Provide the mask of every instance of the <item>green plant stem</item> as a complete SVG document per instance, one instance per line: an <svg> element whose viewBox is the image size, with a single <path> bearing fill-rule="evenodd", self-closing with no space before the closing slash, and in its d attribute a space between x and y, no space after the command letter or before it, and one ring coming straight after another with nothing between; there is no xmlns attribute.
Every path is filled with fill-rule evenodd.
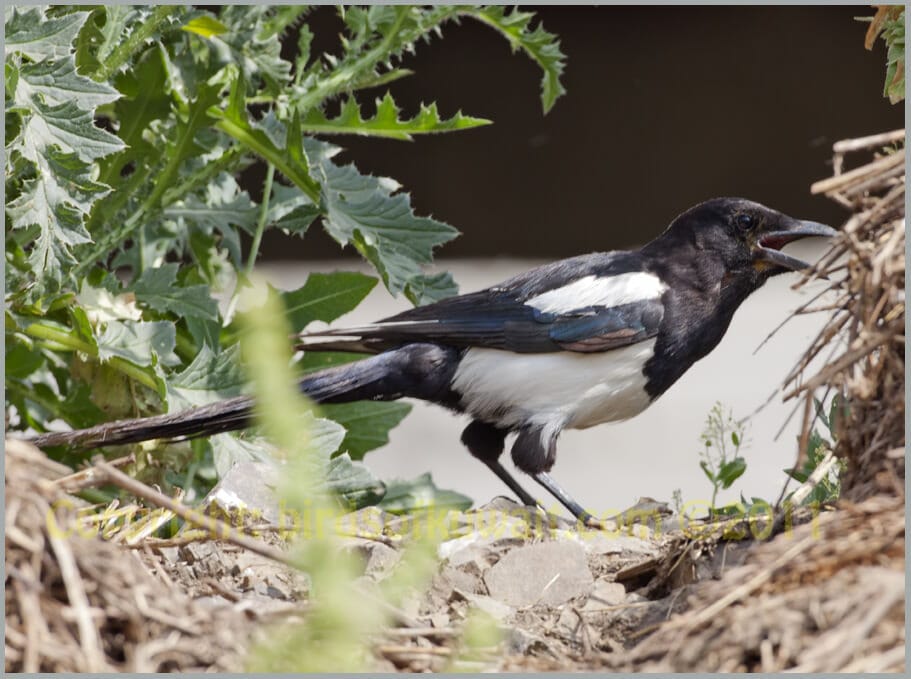
<svg viewBox="0 0 911 679"><path fill-rule="evenodd" d="M251 245L251 249L246 267L245 272L248 277L252 274L255 263L267 220L270 200L272 190L275 168L273 164L269 163L267 169L264 185L259 217Z"/></svg>
<svg viewBox="0 0 911 679"><path fill-rule="evenodd" d="M241 148L235 145L230 147L218 158L209 162L189 176L184 178L178 185L171 187L164 192L161 199L162 207L166 207L176 202L198 188L204 187L221 172L233 169L235 165L241 156Z"/></svg>
<svg viewBox="0 0 911 679"><path fill-rule="evenodd" d="M167 5L160 5L154 9L148 19L135 28L126 40L121 43L99 67L93 75L94 79L100 81L106 81L138 51L144 47L146 41L158 30L159 26L171 16L175 11L180 11L179 7Z"/></svg>
<svg viewBox="0 0 911 679"><path fill-rule="evenodd" d="M25 335L57 345L61 350L80 351L94 358L98 358L98 351L96 347L64 330L57 327L38 322L31 324L25 328ZM132 379L157 392L158 386L157 381L139 367L117 356L113 356L107 361L108 365Z"/></svg>
<svg viewBox="0 0 911 679"><path fill-rule="evenodd" d="M80 351L91 356L97 356L97 348L60 328L40 323L33 323L25 328L26 335L38 339L51 341L69 350L76 351Z"/></svg>
<svg viewBox="0 0 911 679"><path fill-rule="evenodd" d="M267 167L267 171L263 191L263 196L260 206L260 211L256 229L254 233L250 252L247 263L243 271L238 273L234 289L224 316L225 326L229 323L233 316L239 299L241 289L252 274L267 221L270 201L274 179L275 165L270 162Z"/></svg>
<svg viewBox="0 0 911 679"><path fill-rule="evenodd" d="M283 175L295 183L315 205L320 205L320 186L309 177L299 172L282 158L280 154L274 152L269 148L262 144L244 128L225 118L220 118L215 126L250 149L259 156L275 166ZM221 112L212 112L217 116Z"/></svg>
<svg viewBox="0 0 911 679"><path fill-rule="evenodd" d="M351 83L368 71L381 61L389 57L389 50L405 20L410 7L399 7L396 20L379 45L366 53L349 65L341 68L327 78L317 83L315 87L300 98L296 103L296 108L302 113L320 104L326 99L336 95L350 87Z"/></svg>

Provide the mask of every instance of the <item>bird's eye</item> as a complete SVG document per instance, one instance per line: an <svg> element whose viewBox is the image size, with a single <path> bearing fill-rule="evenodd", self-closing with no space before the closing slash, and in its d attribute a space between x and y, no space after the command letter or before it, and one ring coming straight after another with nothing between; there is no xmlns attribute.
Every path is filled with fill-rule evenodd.
<svg viewBox="0 0 911 679"><path fill-rule="evenodd" d="M745 213L737 215L736 220L737 227L742 231L748 231L752 229L755 225L755 219L752 215Z"/></svg>

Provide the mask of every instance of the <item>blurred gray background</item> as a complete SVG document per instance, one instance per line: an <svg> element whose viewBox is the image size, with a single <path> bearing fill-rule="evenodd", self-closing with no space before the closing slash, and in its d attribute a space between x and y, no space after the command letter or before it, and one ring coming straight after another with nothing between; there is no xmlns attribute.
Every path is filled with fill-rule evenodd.
<svg viewBox="0 0 911 679"><path fill-rule="evenodd" d="M494 120L494 125L457 134L418 138L414 143L362 138L334 138L361 170L396 178L411 194L416 211L453 224L463 235L438 251L438 267L450 269L465 292L482 288L544 261L591 251L636 247L657 235L677 213L702 200L719 195L746 196L796 216L840 225L846 214L829 200L808 194L811 182L829 175L832 142L901 127L904 112L881 97L885 49L863 50L865 26L853 17L872 14L871 8L843 7L533 7L547 30L558 33L568 59L564 82L568 92L547 116L541 115L538 68L489 29L467 20L403 61L417 73L389 87L406 113L415 113L420 102L436 101L443 115L462 112ZM719 400L741 418L751 414L773 393L824 320L820 316L795 319L754 356L760 341L813 291L791 291L796 275L777 278L741 308L724 342L645 413L627 422L562 435L554 475L587 506L598 512L627 507L643 494L666 500L680 487L686 500L709 500L711 489L698 466L699 436L709 409ZM411 477L429 470L440 485L457 489L482 502L503 491L499 481L464 451L457 439L465 422L437 409L418 405L384 449L369 454L365 462L380 475ZM774 500L794 457L798 417L774 440L792 407L778 396L749 422L748 471L723 498L758 495ZM301 285L310 271L363 268L355 254L343 252L315 225L302 241L266 234L261 271L285 288ZM335 51L341 24L332 8L320 7L311 16L315 50ZM406 306L380 289L340 324L370 321ZM257 195L262 184L262 167L253 166L243 174L245 188ZM813 257L820 245L799 244L792 251ZM384 91L362 95L363 102Z"/></svg>

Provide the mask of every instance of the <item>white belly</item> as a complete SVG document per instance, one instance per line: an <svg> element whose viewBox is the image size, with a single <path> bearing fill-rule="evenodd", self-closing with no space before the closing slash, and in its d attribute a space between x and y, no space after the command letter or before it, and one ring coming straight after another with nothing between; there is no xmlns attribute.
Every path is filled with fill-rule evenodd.
<svg viewBox="0 0 911 679"><path fill-rule="evenodd" d="M649 405L650 399L645 390L646 379L642 367L653 354L655 339L601 353L568 353L517 354L501 350L472 348L467 351L456 372L452 387L462 395L462 404L470 415L508 427L524 423L547 425L559 428L584 428L605 422L623 420L638 414Z"/></svg>

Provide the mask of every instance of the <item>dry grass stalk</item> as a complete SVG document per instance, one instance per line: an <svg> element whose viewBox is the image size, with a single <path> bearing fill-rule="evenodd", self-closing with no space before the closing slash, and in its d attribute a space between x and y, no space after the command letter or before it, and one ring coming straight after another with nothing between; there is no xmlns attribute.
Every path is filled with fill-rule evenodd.
<svg viewBox="0 0 911 679"><path fill-rule="evenodd" d="M834 146L834 176L813 184L812 193L823 193L853 212L831 248L798 286L813 278L830 278L836 302L831 318L786 379L786 398L803 397L805 401L801 451L805 451L814 416L813 398L821 387L843 394L849 405L849 414L836 422L836 454L848 461L843 487L844 497L856 501L878 493L904 494L904 457L893 452L904 448L905 390L905 211L904 129L867 137L837 142ZM807 375L809 364L827 348L835 356L815 374ZM866 162L846 171L846 160L862 156ZM799 313L813 312L809 307Z"/></svg>
<svg viewBox="0 0 911 679"><path fill-rule="evenodd" d="M839 511L822 514L819 519L753 548L747 564L727 571L721 580L703 582L692 589L688 611L661 625L657 632L632 649L614 669L629 671L685 672L690 671L835 672L904 671L904 515L902 499L878 496L858 505L845 503Z"/></svg>
<svg viewBox="0 0 911 679"><path fill-rule="evenodd" d="M175 587L162 586L162 573L153 576L134 551L102 539L97 533L101 526L91 526L76 516L79 504L54 481L70 471L53 464L37 449L23 442L6 440L6 604L5 671L10 672L136 672L237 670L249 630L245 617L227 607L216 609L200 606Z"/></svg>

